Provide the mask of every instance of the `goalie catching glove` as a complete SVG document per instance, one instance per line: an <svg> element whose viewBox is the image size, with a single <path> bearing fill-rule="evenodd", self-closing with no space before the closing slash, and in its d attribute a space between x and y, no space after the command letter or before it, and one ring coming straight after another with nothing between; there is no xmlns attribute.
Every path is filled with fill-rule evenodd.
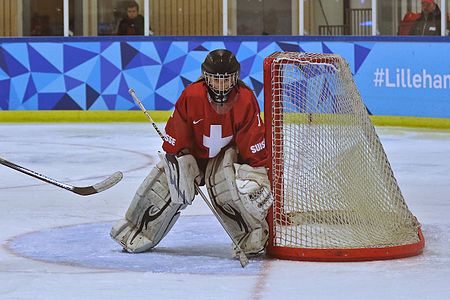
<svg viewBox="0 0 450 300"><path fill-rule="evenodd" d="M242 165L234 163L236 183L236 188L239 194L239 197L247 211L255 218L262 221L266 216L269 208L273 202L273 198L270 191L270 183L268 179L266 169L263 167L257 167L255 168L245 164Z"/></svg>

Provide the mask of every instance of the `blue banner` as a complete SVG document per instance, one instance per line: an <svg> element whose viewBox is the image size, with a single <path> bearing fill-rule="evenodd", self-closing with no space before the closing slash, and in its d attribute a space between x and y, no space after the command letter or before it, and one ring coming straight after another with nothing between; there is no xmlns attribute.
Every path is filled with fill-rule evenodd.
<svg viewBox="0 0 450 300"><path fill-rule="evenodd" d="M259 36L255 37L97 37L49 38L0 38L0 110L134 110L138 109L128 93L129 88L134 88L146 107L153 110L171 110L178 97L186 86L199 78L201 64L209 51L218 48L226 48L235 53L241 64L241 77L254 91L263 109L263 59L275 51L289 51L339 54L347 60L357 86L370 113L374 115L450 118L450 38L385 37L304 37L282 36Z"/></svg>
<svg viewBox="0 0 450 300"><path fill-rule="evenodd" d="M372 44L370 52L357 72L353 77L370 112L375 115L384 115L449 118L450 114L450 44L438 43L387 43L380 42Z"/></svg>

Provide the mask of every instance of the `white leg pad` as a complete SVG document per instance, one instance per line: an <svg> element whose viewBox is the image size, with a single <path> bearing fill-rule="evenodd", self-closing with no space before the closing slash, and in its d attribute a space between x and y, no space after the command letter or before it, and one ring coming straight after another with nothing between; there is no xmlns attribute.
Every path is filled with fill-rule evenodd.
<svg viewBox="0 0 450 300"><path fill-rule="evenodd" d="M269 235L269 229L268 224L265 220L261 222L260 226L256 226L256 228L254 228L249 232L242 235L239 240L239 245L247 255L256 255L261 253L265 248ZM238 257L239 253L236 250L235 245L232 250L234 251L233 256Z"/></svg>
<svg viewBox="0 0 450 300"><path fill-rule="evenodd" d="M110 233L111 237L123 247L125 251L134 253L143 252L155 247L170 230L180 215L180 210L185 208L187 205L175 204L171 201L166 178L163 167L160 162L145 179L138 189L128 209L124 220L121 220L113 226Z"/></svg>
<svg viewBox="0 0 450 300"><path fill-rule="evenodd" d="M211 201L217 212L221 217L228 229L243 251L247 254L256 254L264 250L267 242L269 233L267 221L263 218L261 219L250 212L246 208L236 186L234 163L237 157L234 148L229 148L224 155L219 155L208 162L207 168L205 174L205 181Z"/></svg>

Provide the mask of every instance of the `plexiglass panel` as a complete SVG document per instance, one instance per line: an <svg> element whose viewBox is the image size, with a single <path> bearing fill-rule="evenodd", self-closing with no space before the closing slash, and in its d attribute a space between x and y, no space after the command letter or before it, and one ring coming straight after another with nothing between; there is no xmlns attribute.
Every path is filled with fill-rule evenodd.
<svg viewBox="0 0 450 300"><path fill-rule="evenodd" d="M143 15L144 5L143 1L110 0L98 0L97 5L97 12L98 20L97 25L98 31L98 35L144 35L144 19Z"/></svg>
<svg viewBox="0 0 450 300"><path fill-rule="evenodd" d="M236 30L237 35L292 35L292 13L293 9L292 1L266 0L247 0L245 1L237 1L236 13L237 19Z"/></svg>
<svg viewBox="0 0 450 300"><path fill-rule="evenodd" d="M399 0L395 1L387 0L378 0L378 27L380 35L403 35L426 36L441 36L441 1L423 0Z"/></svg>
<svg viewBox="0 0 450 300"><path fill-rule="evenodd" d="M447 0L446 3L446 26L445 35L448 36L450 35L450 0Z"/></svg>
<svg viewBox="0 0 450 300"><path fill-rule="evenodd" d="M337 0L333 1L317 0L305 0L304 5L305 35L338 36L341 35L371 35L372 29L372 12L370 0Z"/></svg>
<svg viewBox="0 0 450 300"><path fill-rule="evenodd" d="M332 0L185 0L21 0L17 1L5 0L0 16L5 20L0 27L0 36L63 36L66 25L69 29L67 35L74 36L154 35L165 36L282 35L337 36L371 36L373 32L377 35L388 36L406 35L431 36L449 35L450 11L450 0ZM376 3L376 31L372 20L372 2ZM68 24L64 24L64 13L66 13ZM445 25L441 25L441 14L445 20Z"/></svg>
<svg viewBox="0 0 450 300"><path fill-rule="evenodd" d="M48 0L44 1L34 0L23 0L23 36L63 36L63 0Z"/></svg>

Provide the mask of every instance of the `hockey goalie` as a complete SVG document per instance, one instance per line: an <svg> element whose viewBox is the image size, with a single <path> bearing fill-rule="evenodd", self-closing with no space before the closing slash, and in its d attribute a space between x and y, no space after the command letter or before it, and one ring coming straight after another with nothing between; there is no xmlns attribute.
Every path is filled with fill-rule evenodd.
<svg viewBox="0 0 450 300"><path fill-rule="evenodd" d="M146 251L156 246L170 230L180 216L180 212L192 203L196 194L195 185L206 185L211 202L227 229L242 251L247 255L255 255L263 253L268 239L269 230L266 218L267 212L273 201L266 169L267 153L265 146L265 128L260 116L260 111L255 95L240 79L240 65L233 53L223 48L209 52L201 67L202 75L200 79L185 88L175 105L175 110L165 126L166 133L163 145L164 154L160 154L160 160L137 190L123 220L114 225L111 231L111 237L121 245L125 251L135 253Z"/></svg>

